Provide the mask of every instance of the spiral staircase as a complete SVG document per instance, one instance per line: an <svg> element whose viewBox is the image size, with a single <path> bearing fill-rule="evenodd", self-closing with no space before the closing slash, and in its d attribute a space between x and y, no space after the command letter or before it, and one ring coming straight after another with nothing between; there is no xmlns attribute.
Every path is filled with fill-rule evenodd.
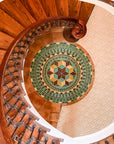
<svg viewBox="0 0 114 144"><path fill-rule="evenodd" d="M94 5L76 0L5 0L0 3L0 62L1 66L0 67L0 113L0 123L1 127L0 136L0 144L12 144L16 143L21 144L61 144L66 142L65 138L60 135L56 135L56 131L52 130L51 128L47 128L41 121L40 123L41 116L36 114L38 112L33 112L31 105L26 101L29 101L24 90L23 82L24 82L23 78L24 62L28 52L29 48L39 36L50 29L57 28L59 27L59 30L63 29L63 27L69 27L74 28L76 24L80 24L80 19L86 25L93 9ZM57 126L57 118L54 122L51 114L50 119L46 119L50 112L53 113L60 113L61 104L54 105L50 102L46 103L45 101L46 105L39 113L44 114L44 110L48 114L43 116L46 120L55 127ZM114 135L112 135L100 141L94 144L114 144ZM79 37L75 36L76 41L82 37L79 33ZM38 108L42 106L39 99L38 105L39 104ZM84 34L85 36L85 30L82 24ZM48 108L49 112L46 111L46 108ZM29 57L27 60L29 61Z"/></svg>

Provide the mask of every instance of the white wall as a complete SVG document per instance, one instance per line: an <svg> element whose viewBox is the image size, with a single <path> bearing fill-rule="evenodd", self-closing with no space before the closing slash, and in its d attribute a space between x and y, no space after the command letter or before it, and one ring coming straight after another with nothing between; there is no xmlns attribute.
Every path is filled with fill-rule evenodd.
<svg viewBox="0 0 114 144"><path fill-rule="evenodd" d="M111 5L102 1L98 0L79 0L81 1L91 3L101 7L105 9L114 15L114 7ZM114 0L110 0L113 1L114 1ZM104 1L105 1L106 0L104 0Z"/></svg>
<svg viewBox="0 0 114 144"><path fill-rule="evenodd" d="M112 16L109 12L97 6L94 9L92 14L88 22L87 27L87 33L85 37L81 39L78 43L84 48L88 51L93 60L95 67L95 78L93 86L87 96L80 101L74 104L68 106L64 106L62 109L58 125L58 129L66 134L73 137L80 136L81 136L94 133L104 128L110 124L114 121L114 74L114 41L114 16Z"/></svg>

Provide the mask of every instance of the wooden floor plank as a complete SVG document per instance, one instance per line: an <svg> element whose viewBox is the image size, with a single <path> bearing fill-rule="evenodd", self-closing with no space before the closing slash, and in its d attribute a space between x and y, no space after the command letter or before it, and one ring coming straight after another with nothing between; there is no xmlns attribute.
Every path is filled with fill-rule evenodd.
<svg viewBox="0 0 114 144"><path fill-rule="evenodd" d="M58 16L63 16L68 17L69 13L68 8L68 0L55 0L57 9Z"/></svg>
<svg viewBox="0 0 114 144"><path fill-rule="evenodd" d="M7 50L7 49L14 39L14 38L2 32L0 32L0 48Z"/></svg>
<svg viewBox="0 0 114 144"><path fill-rule="evenodd" d="M39 0L20 0L24 6L30 13L37 21L40 21L46 18L47 18L46 14Z"/></svg>
<svg viewBox="0 0 114 144"><path fill-rule="evenodd" d="M69 17L77 19L79 19L79 15L80 11L81 3L79 0L68 0L69 12Z"/></svg>
<svg viewBox="0 0 114 144"><path fill-rule="evenodd" d="M55 16L53 17L58 16L56 7L55 0L40 0L41 3L44 10L45 10L47 17L52 17Z"/></svg>
<svg viewBox="0 0 114 144"><path fill-rule="evenodd" d="M16 37L24 28L16 21L6 13L2 10L0 8L0 31L4 32L13 37Z"/></svg>
<svg viewBox="0 0 114 144"><path fill-rule="evenodd" d="M21 0L7 0L3 1L0 5L0 8L15 20L23 26L26 27L30 25L30 24L35 22L35 20L30 14L27 10L22 4L20 1Z"/></svg>
<svg viewBox="0 0 114 144"><path fill-rule="evenodd" d="M79 16L81 20L83 20L85 24L86 24L91 14L94 7L94 5L89 3L82 2L81 4L80 15Z"/></svg>

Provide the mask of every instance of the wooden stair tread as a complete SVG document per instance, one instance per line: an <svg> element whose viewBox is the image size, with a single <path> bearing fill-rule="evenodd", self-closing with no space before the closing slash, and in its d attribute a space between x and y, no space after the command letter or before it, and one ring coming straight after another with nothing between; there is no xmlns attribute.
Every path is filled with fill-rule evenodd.
<svg viewBox="0 0 114 144"><path fill-rule="evenodd" d="M81 3L79 0L71 0L73 1L69 0L68 0L69 12L69 17L77 19L79 19L79 15L80 11Z"/></svg>
<svg viewBox="0 0 114 144"><path fill-rule="evenodd" d="M40 21L46 18L47 18L46 14L39 0L20 0L24 6L34 18L38 21Z"/></svg>
<svg viewBox="0 0 114 144"><path fill-rule="evenodd" d="M29 114L26 114L21 122L24 122L23 125L20 126L20 127L17 128L16 134L21 135L26 127L26 125L28 123L28 126L34 121L34 117L32 118ZM30 118L30 121L29 121L29 118ZM19 122L18 120L17 122ZM31 118L30 117L31 117ZM29 123L28 122L29 122Z"/></svg>
<svg viewBox="0 0 114 144"><path fill-rule="evenodd" d="M80 9L80 13L79 18L84 21L85 25L86 24L91 14L94 7L94 5L89 3L82 2L81 5Z"/></svg>
<svg viewBox="0 0 114 144"><path fill-rule="evenodd" d="M6 108L7 106L4 106L4 112L5 112L6 117L9 116L12 118L17 114L18 115L19 112L17 112L17 109L19 109L21 107L21 110L20 111L21 111L26 108L26 105L25 105L22 108L21 105L23 102L22 100L14 99L12 100L13 101L5 105L7 105L10 106L10 108ZM13 121L15 121L15 119L17 119L17 122L19 119L16 118L17 116L15 118ZM14 108L11 108L12 107L14 106ZM17 103L16 102L17 102ZM15 104L16 103L16 104ZM16 109L17 108L17 109Z"/></svg>
<svg viewBox="0 0 114 144"><path fill-rule="evenodd" d="M55 0L56 5L57 9L58 16L63 16L68 17L69 13L68 8L68 0ZM70 2L71 2L71 1L70 0Z"/></svg>
<svg viewBox="0 0 114 144"><path fill-rule="evenodd" d="M30 24L35 22L35 20L30 14L27 10L22 4L20 1L21 0L7 0L3 1L0 5L0 8L15 20L23 26L26 27L30 25Z"/></svg>
<svg viewBox="0 0 114 144"><path fill-rule="evenodd" d="M0 32L0 48L7 50L9 46L14 39L14 38L2 32Z"/></svg>
<svg viewBox="0 0 114 144"><path fill-rule="evenodd" d="M1 64L3 59L6 52L6 50L1 50L0 48L0 66Z"/></svg>
<svg viewBox="0 0 114 144"><path fill-rule="evenodd" d="M25 29L16 21L1 9L0 10L0 19L2 19L2 21L0 21L0 31L4 32L8 34L13 37L15 37L23 30Z"/></svg>
<svg viewBox="0 0 114 144"><path fill-rule="evenodd" d="M40 0L41 3L44 10L45 10L47 17L51 17L54 16L52 17L58 16L56 6L55 0Z"/></svg>
<svg viewBox="0 0 114 144"><path fill-rule="evenodd" d="M44 134L45 133L47 132L47 129L41 126L37 123L36 122L32 122L29 127L31 128L31 132L29 129L27 129L24 137L23 138L24 141L30 141L30 138L34 137L38 140L40 140ZM39 139L38 137L39 134ZM40 130L40 134L39 132ZM33 129L33 127L34 127L34 128Z"/></svg>

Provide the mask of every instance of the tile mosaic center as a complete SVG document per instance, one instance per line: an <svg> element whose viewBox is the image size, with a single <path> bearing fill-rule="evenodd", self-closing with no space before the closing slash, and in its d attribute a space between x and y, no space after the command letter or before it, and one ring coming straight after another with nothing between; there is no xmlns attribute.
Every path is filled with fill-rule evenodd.
<svg viewBox="0 0 114 144"><path fill-rule="evenodd" d="M55 103L68 103L73 102L80 99L81 98L85 95L86 95L90 88L92 84L93 76L94 73L92 60L91 59L89 55L85 50L78 46L73 44L64 43L60 42L62 43L53 43L43 48L35 55L31 65L31 68L30 75L33 86L40 96L44 97L47 100L51 101Z"/></svg>
<svg viewBox="0 0 114 144"><path fill-rule="evenodd" d="M70 61L66 61L60 60L62 61L54 61L52 65L50 67L49 71L46 73L49 75L50 79L53 83L54 85L58 85L61 86L62 89L62 86L68 85L72 82L74 77L76 74L76 72L75 72L73 67L70 63Z"/></svg>

